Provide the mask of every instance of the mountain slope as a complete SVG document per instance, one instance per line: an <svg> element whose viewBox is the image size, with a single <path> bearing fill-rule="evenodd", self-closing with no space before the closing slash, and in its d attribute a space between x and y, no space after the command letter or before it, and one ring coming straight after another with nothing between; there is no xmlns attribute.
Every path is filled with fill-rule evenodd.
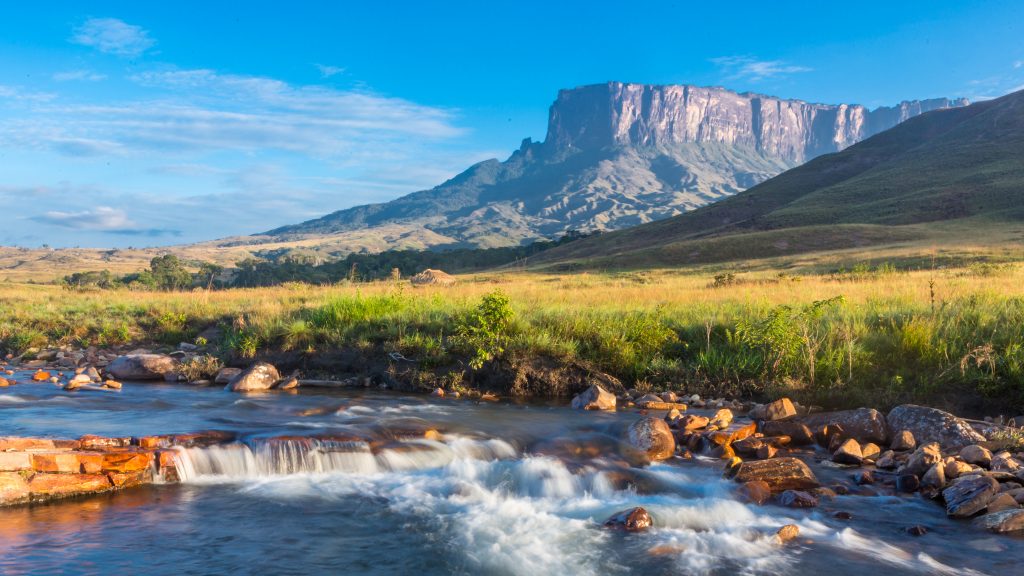
<svg viewBox="0 0 1024 576"><path fill-rule="evenodd" d="M344 246L347 237L357 244L379 227L399 227L411 237L422 238L428 229L434 239L424 241L425 247L513 245L562 234L571 229L589 232L614 230L671 217L728 197L821 154L834 152L926 111L965 105L967 101L940 99L908 102L871 111L861 106L813 104L753 94L739 94L720 88L681 86L654 86L616 82L561 91L550 110L548 132L543 144L526 139L507 161L487 160L437 187L384 203L355 207L300 224L283 227L264 233L275 241L332 236L334 246Z"/></svg>
<svg viewBox="0 0 1024 576"><path fill-rule="evenodd" d="M922 115L835 154L819 157L728 199L678 217L573 243L541 255L537 262L585 261L604 266L626 266L644 261L645 265L664 265L765 256L819 249L904 241L971 226L979 240L990 229L1024 220L1024 90L993 100Z"/></svg>

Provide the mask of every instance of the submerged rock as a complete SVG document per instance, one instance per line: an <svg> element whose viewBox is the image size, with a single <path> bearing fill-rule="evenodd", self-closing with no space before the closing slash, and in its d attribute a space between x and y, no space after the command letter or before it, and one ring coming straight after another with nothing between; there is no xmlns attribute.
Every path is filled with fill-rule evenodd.
<svg viewBox="0 0 1024 576"><path fill-rule="evenodd" d="M586 410L615 410L617 401L615 395L596 384L592 384L590 387L573 398L572 403L572 408Z"/></svg>
<svg viewBox="0 0 1024 576"><path fill-rule="evenodd" d="M166 375L175 373L177 362L169 356L158 354L131 354L118 357L106 367L106 371L117 380L155 380L164 379Z"/></svg>
<svg viewBox="0 0 1024 576"><path fill-rule="evenodd" d="M752 503L759 505L763 505L771 496L771 490L769 485L763 480L754 480L743 483L740 487L738 493L744 499Z"/></svg>
<svg viewBox="0 0 1024 576"><path fill-rule="evenodd" d="M985 441L982 435L973 430L969 423L949 413L937 409L907 404L892 409L887 416L887 423L890 430L909 430L918 442L936 442L945 447L959 447Z"/></svg>
<svg viewBox="0 0 1024 576"><path fill-rule="evenodd" d="M607 528L622 530L629 532L636 532L645 530L652 525L652 520L648 512L643 507L636 507L630 509L617 512L605 521L603 525Z"/></svg>
<svg viewBox="0 0 1024 576"><path fill-rule="evenodd" d="M279 372L273 365L265 362L257 362L233 378L226 386L226 390L238 392L257 391L269 390L276 383L281 379Z"/></svg>
<svg viewBox="0 0 1024 576"><path fill-rule="evenodd" d="M793 540L799 536L799 527L793 524L789 524L781 527L776 533L776 539L778 543L783 544Z"/></svg>
<svg viewBox="0 0 1024 576"><path fill-rule="evenodd" d="M649 417L639 419L631 425L628 432L628 440L630 445L642 452L652 461L657 461L669 458L675 453L675 440L670 428L663 420Z"/></svg>

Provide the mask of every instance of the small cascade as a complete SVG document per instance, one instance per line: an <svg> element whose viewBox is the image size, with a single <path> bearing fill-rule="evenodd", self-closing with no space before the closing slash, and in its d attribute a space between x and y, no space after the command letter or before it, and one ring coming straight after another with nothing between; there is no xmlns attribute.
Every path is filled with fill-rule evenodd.
<svg viewBox="0 0 1024 576"><path fill-rule="evenodd" d="M390 443L378 449L363 441L334 441L311 438L285 439L273 438L204 447L176 448L175 467L181 482L195 481L205 478L240 479L305 474L339 473L356 474L370 474L416 470L443 467L456 458L468 458L491 460L516 457L516 450L508 443L498 440L481 441L455 437L450 445L439 441L427 440L411 440Z"/></svg>

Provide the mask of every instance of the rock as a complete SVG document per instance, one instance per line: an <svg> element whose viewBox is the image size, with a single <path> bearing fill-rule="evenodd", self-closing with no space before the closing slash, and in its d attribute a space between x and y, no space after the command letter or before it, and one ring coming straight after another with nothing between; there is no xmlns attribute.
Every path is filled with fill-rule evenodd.
<svg viewBox="0 0 1024 576"><path fill-rule="evenodd" d="M973 464L985 468L990 468L992 461L992 453L987 448L974 444L963 447L959 454L961 460L969 464Z"/></svg>
<svg viewBox="0 0 1024 576"><path fill-rule="evenodd" d="M944 472L945 464L940 462L933 465L921 478L921 488L923 489L939 491L945 488L946 484L946 480Z"/></svg>
<svg viewBox="0 0 1024 576"><path fill-rule="evenodd" d="M773 421L786 420L795 417L797 414L796 410L789 398L781 398L765 406L764 415L764 420L769 421Z"/></svg>
<svg viewBox="0 0 1024 576"><path fill-rule="evenodd" d="M21 503L27 501L30 496L30 491L29 484L22 475L17 472L0 472L0 505L5 505Z"/></svg>
<svg viewBox="0 0 1024 576"><path fill-rule="evenodd" d="M719 410L718 410L710 420L710 425L716 426L718 429L723 430L729 427L733 420L734 416L731 410L724 408Z"/></svg>
<svg viewBox="0 0 1024 576"><path fill-rule="evenodd" d="M856 473L854 477L855 483L859 485L867 485L874 484L875 480L873 474L870 470L861 470Z"/></svg>
<svg viewBox="0 0 1024 576"><path fill-rule="evenodd" d="M439 388L435 388L431 394L431 396L440 398L444 398L445 396L445 392L443 388L437 387ZM574 404L573 408L574 407L575 408L575 397L573 402Z"/></svg>
<svg viewBox="0 0 1024 576"><path fill-rule="evenodd" d="M762 446L758 447L755 454L757 459L762 460L770 459L775 457L777 453L777 448L769 444L763 444Z"/></svg>
<svg viewBox="0 0 1024 576"><path fill-rule="evenodd" d="M299 380L295 377L289 377L280 380L273 385L274 389L283 390L288 390L297 389L299 386Z"/></svg>
<svg viewBox="0 0 1024 576"><path fill-rule="evenodd" d="M873 442L884 443L888 440L889 432L885 417L875 409L861 408L860 409L821 413L808 416L801 420L812 429L822 426L840 425L848 438L854 438L861 442Z"/></svg>
<svg viewBox="0 0 1024 576"><path fill-rule="evenodd" d="M677 409L673 408L666 413L664 419L671 427L675 426L676 422L682 418L682 413Z"/></svg>
<svg viewBox="0 0 1024 576"><path fill-rule="evenodd" d="M226 367L218 371L214 379L214 383L224 385L229 383L234 378L240 374L242 370L238 368Z"/></svg>
<svg viewBox="0 0 1024 576"><path fill-rule="evenodd" d="M898 463L895 459L893 450L889 450L879 455L875 464L877 468L888 470L889 469L894 469L898 467Z"/></svg>
<svg viewBox="0 0 1024 576"><path fill-rule="evenodd" d="M759 505L763 505L771 496L771 490L768 484L760 479L743 483L740 487L738 492L741 497L747 501Z"/></svg>
<svg viewBox="0 0 1024 576"><path fill-rule="evenodd" d="M763 423L762 432L765 436L786 436L790 438L793 445L802 446L814 443L814 435L808 426L801 422L789 421L769 421Z"/></svg>
<svg viewBox="0 0 1024 576"><path fill-rule="evenodd" d="M622 530L629 532L636 532L645 530L652 525L652 520L648 512L643 507L636 507L630 509L617 512L605 521L603 525L607 528Z"/></svg>
<svg viewBox="0 0 1024 576"><path fill-rule="evenodd" d="M844 511L840 511L833 514L833 517L840 520L852 520L853 516L851 513Z"/></svg>
<svg viewBox="0 0 1024 576"><path fill-rule="evenodd" d="M916 441L911 431L907 430L900 430L894 437L890 446L891 449L897 451L907 451L914 450L916 446Z"/></svg>
<svg viewBox="0 0 1024 576"><path fill-rule="evenodd" d="M938 443L930 443L921 446L912 454L905 465L899 469L901 474L912 474L921 477L935 464L944 463Z"/></svg>
<svg viewBox="0 0 1024 576"><path fill-rule="evenodd" d="M663 420L650 417L644 417L633 423L628 430L628 438L629 444L645 454L649 460L654 461L664 460L672 456L675 450L675 440L670 428Z"/></svg>
<svg viewBox="0 0 1024 576"><path fill-rule="evenodd" d="M225 389L229 391L240 392L259 391L268 390L277 382L281 379L278 370L271 364L264 362L257 362L237 375L227 384Z"/></svg>
<svg viewBox="0 0 1024 576"><path fill-rule="evenodd" d="M660 394L660 398L665 402L670 403L675 403L679 401L678 397L673 391L667 391Z"/></svg>
<svg viewBox="0 0 1024 576"><path fill-rule="evenodd" d="M592 384L590 387L573 398L572 403L572 408L586 410L600 410L611 411L616 409L617 400L615 395L596 384Z"/></svg>
<svg viewBox="0 0 1024 576"><path fill-rule="evenodd" d="M1015 459L1009 452L1004 451L994 455L989 468L993 471L997 471L1013 473L1017 472L1022 467L1020 462Z"/></svg>
<svg viewBox="0 0 1024 576"><path fill-rule="evenodd" d="M1015 532L1024 530L1024 509L1010 509L984 515L974 521L974 525L980 528L997 533L1004 533Z"/></svg>
<svg viewBox="0 0 1024 576"><path fill-rule="evenodd" d="M861 446L862 457L867 460L875 460L879 456L881 452L881 448L876 444L869 442Z"/></svg>
<svg viewBox="0 0 1024 576"><path fill-rule="evenodd" d="M783 457L766 460L748 461L740 464L735 477L736 481L743 483L757 480L764 481L774 493L790 489L797 490L805 490L817 488L820 484L814 474L806 464L798 459L790 457Z"/></svg>
<svg viewBox="0 0 1024 576"><path fill-rule="evenodd" d="M45 371L39 370L32 375L32 380L36 382L43 382L47 381L51 379L51 374Z"/></svg>
<svg viewBox="0 0 1024 576"><path fill-rule="evenodd" d="M29 488L32 498L47 497L47 498L69 496L81 494L105 492L113 488L106 475L96 474L52 474L40 473L33 476L29 483Z"/></svg>
<svg viewBox="0 0 1024 576"><path fill-rule="evenodd" d="M0 452L0 472L9 472L27 470L32 469L32 461L31 454L26 452Z"/></svg>
<svg viewBox="0 0 1024 576"><path fill-rule="evenodd" d="M896 491L904 493L913 493L920 489L920 481L919 477L913 474L902 474L897 477L896 484Z"/></svg>
<svg viewBox="0 0 1024 576"><path fill-rule="evenodd" d="M414 286L425 286L429 285L445 287L454 285L457 282L455 277L443 271L428 268L417 274L409 278L410 283Z"/></svg>
<svg viewBox="0 0 1024 576"><path fill-rule="evenodd" d="M808 508L818 506L818 499L813 495L805 491L793 490L786 490L779 496L778 501L781 506L793 508Z"/></svg>
<svg viewBox="0 0 1024 576"><path fill-rule="evenodd" d="M831 458L833 462L852 465L861 465L863 458L861 448L857 440L851 438L842 443L837 450L833 453Z"/></svg>
<svg viewBox="0 0 1024 576"><path fill-rule="evenodd" d="M778 543L783 544L793 540L798 537L800 532L798 526L791 524L782 526L777 532L775 536Z"/></svg>
<svg viewBox="0 0 1024 576"><path fill-rule="evenodd" d="M909 526L905 531L910 535L917 537L927 534L927 528L921 525Z"/></svg>
<svg viewBox="0 0 1024 576"><path fill-rule="evenodd" d="M100 450L110 448L122 448L129 447L133 440L129 437L106 437L94 435L84 435L79 440L79 449L84 450Z"/></svg>
<svg viewBox="0 0 1024 576"><path fill-rule="evenodd" d="M108 379L104 381L103 386L107 388L114 389L122 389L122 384L115 380Z"/></svg>
<svg viewBox="0 0 1024 576"><path fill-rule="evenodd" d="M946 503L947 515L961 518L971 516L986 508L995 497L999 490L998 482L990 477L978 475L974 476L966 476L959 478L942 492L943 497Z"/></svg>
<svg viewBox="0 0 1024 576"><path fill-rule="evenodd" d="M7 387L11 385L11 382L5 378L1 377L0 378L0 387Z"/></svg>
<svg viewBox="0 0 1024 576"><path fill-rule="evenodd" d="M946 412L937 409L907 404L892 409L887 416L887 424L890 430L909 430L918 443L936 442L945 447L960 447L985 441L985 438L973 430L969 423Z"/></svg>
<svg viewBox="0 0 1024 576"><path fill-rule="evenodd" d="M968 464L962 461L954 459L950 459L946 462L944 472L947 480L952 480L966 474L971 473L974 469Z"/></svg>
<svg viewBox="0 0 1024 576"><path fill-rule="evenodd" d="M1020 507L1013 496L1006 492L1002 492L995 497L988 505L986 508L986 513L989 514L1011 509L1017 509Z"/></svg>
<svg viewBox="0 0 1024 576"><path fill-rule="evenodd" d="M112 452L104 453L102 459L102 471L107 472L125 473L142 471L150 467L154 460L154 453L146 451L130 451L126 452Z"/></svg>
<svg viewBox="0 0 1024 576"><path fill-rule="evenodd" d="M706 428L711 421L706 417L692 414L688 414L683 416L677 427L685 431L691 431Z"/></svg>
<svg viewBox="0 0 1024 576"><path fill-rule="evenodd" d="M117 380L157 380L164 379L166 374L174 374L177 367L177 362L169 356L158 354L131 354L118 357L106 367L107 373Z"/></svg>

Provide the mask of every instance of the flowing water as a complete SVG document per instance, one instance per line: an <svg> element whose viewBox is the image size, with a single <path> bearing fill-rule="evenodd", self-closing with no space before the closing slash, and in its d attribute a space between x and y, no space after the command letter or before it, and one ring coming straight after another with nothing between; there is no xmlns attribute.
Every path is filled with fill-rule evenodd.
<svg viewBox="0 0 1024 576"><path fill-rule="evenodd" d="M23 384L0 390L0 435L52 436L162 434L214 429L238 432L238 443L202 448L178 448L177 467L183 484L153 486L54 504L0 510L0 574L293 574L346 573L385 574L801 574L858 575L881 569L887 574L1020 574L1024 539L981 533L967 523L947 520L941 507L918 496L840 496L808 511L746 505L734 497L735 484L721 478L721 462L704 458L631 469L618 454L616 440L637 414L579 413L558 405L481 403L362 391L238 396L218 389L159 384L127 384L123 391L67 393L47 384ZM600 523L614 512L634 506L645 506L654 518L654 529L631 535L602 529ZM781 547L770 537L781 525L796 523L802 532L798 541ZM813 466L821 480L847 480L850 472L821 463ZM924 537L910 537L904 529L917 523L930 529ZM839 510L853 514L849 521L834 518ZM442 432L424 437L427 428Z"/></svg>

